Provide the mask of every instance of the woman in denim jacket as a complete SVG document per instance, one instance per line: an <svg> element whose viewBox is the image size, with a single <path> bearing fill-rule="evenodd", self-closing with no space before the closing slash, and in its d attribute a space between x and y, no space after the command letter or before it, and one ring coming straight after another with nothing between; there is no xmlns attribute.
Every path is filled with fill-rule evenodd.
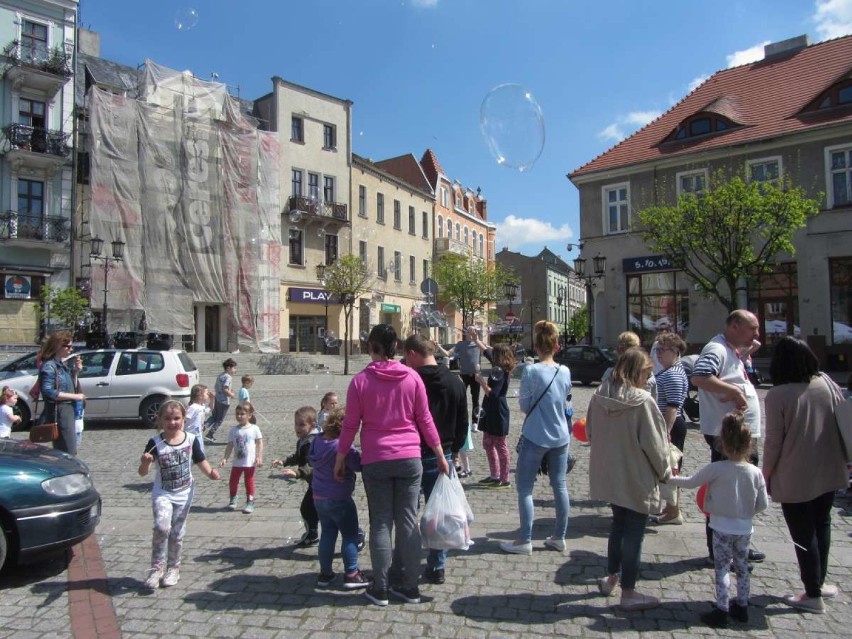
<svg viewBox="0 0 852 639"><path fill-rule="evenodd" d="M74 401L84 401L85 396L77 391L77 377L82 362L77 358L66 363L62 360L71 355L73 348L71 332L59 331L53 333L44 343L40 353L42 364L39 373L40 390L45 406L37 423L47 423L56 422L59 430L59 438L53 442L54 448L73 455L77 453L76 439Z"/></svg>

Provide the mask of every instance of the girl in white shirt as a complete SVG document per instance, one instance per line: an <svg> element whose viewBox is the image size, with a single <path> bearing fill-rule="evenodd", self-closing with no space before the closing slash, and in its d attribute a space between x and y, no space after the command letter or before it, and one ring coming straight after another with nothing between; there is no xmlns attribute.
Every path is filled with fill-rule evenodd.
<svg viewBox="0 0 852 639"><path fill-rule="evenodd" d="M711 611L700 616L702 622L712 627L727 627L729 617L744 623L748 621L748 605L750 581L747 559L753 526L752 519L755 514L764 511L768 505L766 486L761 470L748 462L752 446L752 438L741 411L724 415L719 440L726 459L708 464L691 477L672 477L668 481L676 486L693 489L707 483L704 507L710 518L709 525L713 532L713 545L716 591L716 605ZM732 561L737 580L737 598L729 604L729 574Z"/></svg>
<svg viewBox="0 0 852 639"><path fill-rule="evenodd" d="M7 386L4 386L0 398L0 438L10 438L13 425L21 422L21 417L14 414L13 408L16 404L18 399L16 391Z"/></svg>

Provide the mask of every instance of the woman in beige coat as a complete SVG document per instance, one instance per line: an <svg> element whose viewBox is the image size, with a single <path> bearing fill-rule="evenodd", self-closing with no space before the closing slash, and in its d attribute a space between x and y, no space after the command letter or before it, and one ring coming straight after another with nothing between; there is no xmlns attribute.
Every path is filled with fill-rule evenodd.
<svg viewBox="0 0 852 639"><path fill-rule="evenodd" d="M835 597L838 587L825 583L830 543L831 513L835 490L846 487L847 478L840 434L834 418L834 408L844 400L842 392L832 380L818 371L819 361L806 343L791 337L784 337L775 347L770 372L774 386L765 397L766 431L764 450L763 472L772 500L780 503L795 549L805 593L785 596L785 600L791 607L810 612L822 613L825 609L823 598Z"/></svg>
<svg viewBox="0 0 852 639"><path fill-rule="evenodd" d="M635 589L640 563L642 543L650 512L656 512L660 501L658 483L670 477L667 428L654 399L644 388L652 371L652 363L646 353L638 348L631 348L619 356L611 376L600 386L590 402L587 417L587 431L591 445L590 462L590 494L592 498L610 502L613 516L608 545L608 576L601 579L598 584L601 593L608 596L620 581L622 590L620 605L624 610L641 610L655 606L660 602L657 598L639 593Z"/></svg>

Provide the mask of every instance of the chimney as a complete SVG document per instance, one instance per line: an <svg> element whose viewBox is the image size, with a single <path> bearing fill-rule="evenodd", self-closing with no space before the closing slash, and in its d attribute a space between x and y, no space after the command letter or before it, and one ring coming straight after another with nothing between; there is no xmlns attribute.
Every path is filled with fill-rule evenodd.
<svg viewBox="0 0 852 639"><path fill-rule="evenodd" d="M764 46L764 59L768 59L774 57L784 54L791 54L810 45L809 37L806 35L802 35L775 43L771 43Z"/></svg>

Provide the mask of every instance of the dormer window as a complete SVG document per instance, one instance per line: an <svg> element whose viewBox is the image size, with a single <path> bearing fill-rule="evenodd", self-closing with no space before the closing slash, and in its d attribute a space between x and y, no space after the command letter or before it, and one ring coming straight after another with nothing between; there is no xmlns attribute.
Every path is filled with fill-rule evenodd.
<svg viewBox="0 0 852 639"><path fill-rule="evenodd" d="M838 83L829 88L809 104L802 112L817 112L829 109L852 105L852 78Z"/></svg>
<svg viewBox="0 0 852 639"><path fill-rule="evenodd" d="M737 125L725 118L716 114L700 113L684 121L669 137L666 141L678 141L720 132L725 131Z"/></svg>

